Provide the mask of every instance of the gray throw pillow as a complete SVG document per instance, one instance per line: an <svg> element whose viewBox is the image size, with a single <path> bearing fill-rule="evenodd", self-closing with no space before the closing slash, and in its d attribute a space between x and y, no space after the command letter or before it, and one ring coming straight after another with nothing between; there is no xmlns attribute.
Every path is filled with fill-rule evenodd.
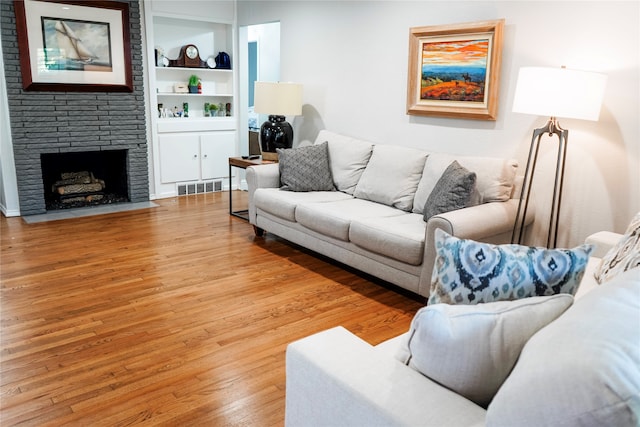
<svg viewBox="0 0 640 427"><path fill-rule="evenodd" d="M284 190L299 192L318 191L331 191L335 190L329 165L328 152L328 142L319 144L289 149L277 149L279 161L279 165L281 189Z"/></svg>
<svg viewBox="0 0 640 427"><path fill-rule="evenodd" d="M457 161L453 161L447 168L436 184L433 190L426 201L423 213L423 218L426 223L432 216L470 206L478 202L477 198L473 197L476 183L476 173L468 170L462 166Z"/></svg>

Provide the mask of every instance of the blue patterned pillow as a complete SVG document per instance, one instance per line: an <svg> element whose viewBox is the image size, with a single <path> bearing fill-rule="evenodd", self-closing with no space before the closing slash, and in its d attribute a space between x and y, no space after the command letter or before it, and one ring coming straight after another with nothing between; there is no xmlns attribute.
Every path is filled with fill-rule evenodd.
<svg viewBox="0 0 640 427"><path fill-rule="evenodd" d="M451 304L474 304L564 293L575 295L585 270L589 256L593 248L592 245L582 245L572 249L551 249L531 247L512 244L508 245L497 245L456 238L439 229L435 233L436 259L428 304L444 303Z"/></svg>

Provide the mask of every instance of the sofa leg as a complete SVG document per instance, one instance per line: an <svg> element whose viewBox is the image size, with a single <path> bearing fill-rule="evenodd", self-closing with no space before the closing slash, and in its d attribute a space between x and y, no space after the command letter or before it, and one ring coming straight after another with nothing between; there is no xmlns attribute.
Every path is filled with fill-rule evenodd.
<svg viewBox="0 0 640 427"><path fill-rule="evenodd" d="M258 227L254 225L253 227L255 235L259 237L262 237L264 234L264 229Z"/></svg>

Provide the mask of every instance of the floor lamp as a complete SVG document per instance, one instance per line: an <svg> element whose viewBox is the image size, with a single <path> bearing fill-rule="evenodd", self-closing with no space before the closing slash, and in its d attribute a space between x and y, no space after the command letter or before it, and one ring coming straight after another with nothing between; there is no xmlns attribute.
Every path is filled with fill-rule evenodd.
<svg viewBox="0 0 640 427"><path fill-rule="evenodd" d="M261 125L259 136L260 144L263 160L278 160L276 148L291 148L293 143L293 128L286 120L286 115L302 115L302 85L293 83L263 82L255 82L254 99L254 112L261 114L268 114L268 120Z"/></svg>
<svg viewBox="0 0 640 427"><path fill-rule="evenodd" d="M545 127L534 129L533 133L511 241L515 243L522 243L526 217L541 139L544 134L557 135L559 140L552 200L547 241L547 248L556 248L559 217L563 186L563 181L567 148L568 131L560 126L557 118L567 118L597 121L599 116L606 83L606 75L563 68L523 67L519 72L513 106L513 112L530 114L550 117Z"/></svg>

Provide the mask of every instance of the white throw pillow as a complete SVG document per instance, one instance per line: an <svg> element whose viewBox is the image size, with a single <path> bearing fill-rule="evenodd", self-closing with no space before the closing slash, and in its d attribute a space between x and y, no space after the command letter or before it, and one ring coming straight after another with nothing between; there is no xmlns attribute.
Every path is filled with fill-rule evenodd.
<svg viewBox="0 0 640 427"><path fill-rule="evenodd" d="M562 314L573 302L572 295L563 294L543 297L533 297L512 301L501 301L470 306L441 304L430 305L419 310L412 322L408 338L399 350L398 357L401 361L431 379L484 407L488 405L514 366L524 345L532 335Z"/></svg>
<svg viewBox="0 0 640 427"><path fill-rule="evenodd" d="M640 269L634 269L618 275L605 285L597 287L577 300L572 308L557 320L534 335L526 344L514 369L495 396L487 410L487 426L522 427L557 426L638 426L640 422Z"/></svg>
<svg viewBox="0 0 640 427"><path fill-rule="evenodd" d="M426 152L406 147L379 144L374 146L372 155L358 183L354 192L355 197L380 203L407 211L411 211L416 190L419 183L427 156Z"/></svg>
<svg viewBox="0 0 640 427"><path fill-rule="evenodd" d="M640 212L635 215L623 236L614 247L610 249L600 262L594 274L596 281L601 284L628 270L640 267Z"/></svg>
<svg viewBox="0 0 640 427"><path fill-rule="evenodd" d="M446 169L454 160L470 171L476 173L476 187L480 197L479 203L484 203L509 200L513 189L518 163L516 159L508 159L484 157L456 156L444 153L431 153L426 161L421 180L416 191L413 209L413 213L423 213L424 206L429 196Z"/></svg>
<svg viewBox="0 0 640 427"><path fill-rule="evenodd" d="M320 144L324 142L328 142L329 161L331 172L336 189L349 194L353 194L357 184L371 156L373 148L373 144L369 142L360 140L321 129L316 139L315 144Z"/></svg>

